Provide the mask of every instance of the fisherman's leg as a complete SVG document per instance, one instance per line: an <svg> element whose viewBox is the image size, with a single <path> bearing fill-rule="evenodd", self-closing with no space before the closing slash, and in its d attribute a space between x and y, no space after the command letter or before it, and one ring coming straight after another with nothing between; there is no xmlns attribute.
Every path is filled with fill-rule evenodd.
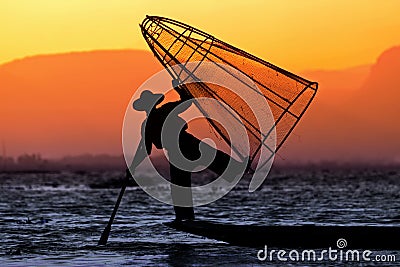
<svg viewBox="0 0 400 267"><path fill-rule="evenodd" d="M177 203L179 199L180 201L184 200L184 204L193 204L191 187L191 173L180 169L176 167L170 163L170 174L172 183L179 186L186 187L185 189L179 188L171 187L171 194L173 203ZM194 220L194 211L193 206L187 207L183 207L175 205L174 204L174 208L177 220Z"/></svg>
<svg viewBox="0 0 400 267"><path fill-rule="evenodd" d="M229 182L233 182L238 174L239 174L245 170L243 163L236 160L229 155L223 152L223 151L218 150L217 149L216 154L214 159L208 167L210 170L214 172L220 176L224 173L227 168L230 161L231 161L230 169L229 173L224 175L224 179Z"/></svg>
<svg viewBox="0 0 400 267"><path fill-rule="evenodd" d="M203 157L202 152L205 154L211 154L216 153L214 159L208 167L211 170L220 176L226 169L231 158L229 155L217 149L202 141L190 134L185 133L180 137L181 145L180 143L181 150L183 154L186 159L194 161L198 160L201 156ZM199 164L201 165L206 165L206 163L209 159L205 159L201 160L205 162Z"/></svg>
<svg viewBox="0 0 400 267"><path fill-rule="evenodd" d="M226 169L231 159L231 157L227 154L219 150L216 150L216 154L214 159L211 163L208 168L220 176L222 175L222 174Z"/></svg>

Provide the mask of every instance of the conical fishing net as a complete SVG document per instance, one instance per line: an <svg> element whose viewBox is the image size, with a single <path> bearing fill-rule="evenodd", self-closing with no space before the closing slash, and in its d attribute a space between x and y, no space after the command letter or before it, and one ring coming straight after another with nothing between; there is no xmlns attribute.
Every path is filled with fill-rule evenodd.
<svg viewBox="0 0 400 267"><path fill-rule="evenodd" d="M204 32L183 23L163 17L148 16L141 25L142 33L144 37L154 54L168 71L174 79L178 79L183 82L189 82L186 86L192 96L196 98L208 97L216 99L222 103L220 107L200 102L195 104L205 116L223 112L225 104L237 112L225 121L230 125L222 125L211 120L208 121L221 136L240 156L245 157L245 152L240 143L231 144L225 128L232 127L241 122L245 127L249 141L251 162L257 158L261 148L265 145L274 154L280 148L308 107L316 92L318 84L307 80L230 45ZM227 76L241 80L243 93L237 94L222 86L202 81L200 77L216 75L215 69L201 68L201 75L196 74L197 68L185 68L186 62L209 62L214 64ZM267 109L265 102L269 105L273 118L274 124L267 129L260 129L260 123L253 112L254 105L258 105L259 110ZM260 93L254 94L244 100L241 95L254 92L254 87L242 78L243 76L248 77L258 88ZM268 139L273 132L276 140L276 146L272 146L268 143ZM264 103L259 101L260 96L265 99ZM178 68L172 68L178 64L183 64ZM224 79L225 75L217 74ZM238 134L244 134L238 131Z"/></svg>

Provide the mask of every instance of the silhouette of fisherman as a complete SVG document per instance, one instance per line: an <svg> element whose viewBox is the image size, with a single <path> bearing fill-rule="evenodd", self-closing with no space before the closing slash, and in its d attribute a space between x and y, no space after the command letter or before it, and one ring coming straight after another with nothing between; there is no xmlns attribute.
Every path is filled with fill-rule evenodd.
<svg viewBox="0 0 400 267"><path fill-rule="evenodd" d="M148 90L143 91L140 96L133 104L133 108L138 111L145 111L147 116L142 125L142 138L133 160L127 172L128 177L132 177L136 167L143 161L146 156L151 154L152 147L153 143L157 149L165 149L168 154L170 165L170 171L171 183L186 188L184 190L171 187L171 194L173 203L176 204L179 199L190 205L181 206L174 205L175 216L177 221L188 220L194 220L195 217L192 203L191 180L191 174L194 166L190 166L189 169L177 167L175 163L181 161L182 156L187 160L195 162L202 156L202 152L208 152L213 151L214 158L207 168L221 176L227 167L230 160L237 166L241 166L242 163L235 160L227 154L208 145L186 131L188 127L185 121L178 115L188 109L192 103L191 96L184 85L179 85L178 80L173 80L172 85L180 97L179 101L165 103L161 107L157 107L164 99L164 95L160 94L154 94ZM177 138L176 133L163 129L166 120L173 125L169 129L180 129ZM162 130L164 135L162 138Z"/></svg>

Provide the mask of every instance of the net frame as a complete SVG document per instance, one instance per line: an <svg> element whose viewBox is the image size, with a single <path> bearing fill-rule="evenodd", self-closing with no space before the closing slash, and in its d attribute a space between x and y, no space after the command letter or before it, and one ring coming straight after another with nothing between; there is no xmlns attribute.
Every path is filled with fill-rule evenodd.
<svg viewBox="0 0 400 267"><path fill-rule="evenodd" d="M314 98L318 88L318 83L310 81L231 45L205 32L195 28L187 24L168 18L157 16L146 16L143 22L139 24L144 38L155 56L170 74L173 79L178 79L182 82L186 82L180 78L183 72L194 81L204 90L217 99L221 100L209 86L193 75L193 70L186 69L186 65L192 58L195 54L203 56L199 61L216 62L209 57L211 56L219 60L223 63L238 70L271 94L274 98L261 94L270 103L272 103L282 110L281 114L275 119L275 123L267 133L258 132L260 138L256 135L260 144L250 156L250 164L255 159L263 145L271 152L271 156L265 163L280 149L302 117ZM213 47L219 48L243 58L254 62L285 76L290 79L303 86L302 88L293 99L289 99L255 79L227 60L211 51ZM296 120L286 131L273 150L265 143L267 139L270 135L284 119L288 114ZM206 118L212 127L232 149L241 157L240 153L219 128L209 119L206 111L195 101L196 105ZM296 114L291 111L296 103L306 92L309 94L300 112ZM177 57L185 47L193 50L185 61L181 62ZM167 34L175 38L167 48L163 43L160 36L166 36ZM172 49L178 42L182 42L181 47L172 54ZM248 129L248 125L244 125L250 134L257 130L257 126L252 129ZM179 64L181 67L179 73L173 66ZM240 118L246 121L246 118L239 114ZM191 92L187 90L187 93L193 96ZM252 87L247 84L248 88L253 89ZM216 66L220 67L217 63Z"/></svg>

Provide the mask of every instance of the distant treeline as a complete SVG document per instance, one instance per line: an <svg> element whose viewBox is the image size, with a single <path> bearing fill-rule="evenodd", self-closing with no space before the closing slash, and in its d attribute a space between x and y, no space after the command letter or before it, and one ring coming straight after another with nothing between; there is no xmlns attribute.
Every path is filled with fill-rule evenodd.
<svg viewBox="0 0 400 267"><path fill-rule="evenodd" d="M126 166L123 156L115 156L103 154L99 155L95 155L87 154L75 156L68 156L58 159L45 159L39 154L24 154L15 158L11 157L0 157L0 171L58 171L62 170L81 171L121 170L127 167Z"/></svg>
<svg viewBox="0 0 400 267"><path fill-rule="evenodd" d="M57 159L45 159L39 154L24 154L15 158L11 157L0 157L0 172L28 172L65 171L111 171L115 170L120 171L126 169L126 164L123 155L117 156L102 154L97 155L87 154L72 156L67 156ZM366 162L346 162L324 161L316 163L294 163L294 162L278 160L273 165L273 170L277 171L282 170L297 170L295 169L321 170L328 169L332 170L337 169L368 169L377 167L380 169L400 169L400 162L393 163L381 162L370 163ZM164 170L169 173L169 165L165 157L157 155L151 158L155 166L160 171Z"/></svg>

